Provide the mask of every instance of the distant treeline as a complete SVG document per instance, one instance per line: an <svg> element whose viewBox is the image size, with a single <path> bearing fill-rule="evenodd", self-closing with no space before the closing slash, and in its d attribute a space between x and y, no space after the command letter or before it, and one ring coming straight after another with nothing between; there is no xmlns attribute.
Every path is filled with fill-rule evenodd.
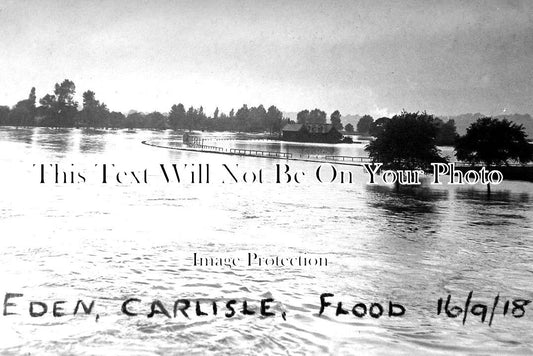
<svg viewBox="0 0 533 356"><path fill-rule="evenodd" d="M282 126L291 120L283 118L282 112L274 106L265 109L263 105L251 107L244 105L236 111L233 109L227 114L220 112L217 107L212 116L208 116L204 111L203 107L195 108L191 106L187 110L182 103L171 106L168 116L156 111L149 113L131 112L127 116L120 112L110 111L105 104L96 99L94 92L89 90L83 93L83 103L80 111L78 103L74 100L75 84L69 80L65 80L60 84L56 84L53 94L47 94L39 100L39 107L36 103L35 87L30 90L29 98L19 101L14 107L0 106L0 125L7 126L77 127L100 128L124 128L169 129L234 131L249 132L280 132Z"/></svg>
<svg viewBox="0 0 533 356"><path fill-rule="evenodd" d="M83 93L83 103L79 111L79 105L74 99L76 89L75 85L71 80L65 79L61 84L57 83L52 94L47 94L40 99L37 106L35 88L31 89L28 98L20 101L14 107L0 106L0 125L7 126L77 127L98 128L122 128L169 129L250 132L262 132L279 133L285 124L293 123L289 118L283 118L283 114L274 104L267 109L262 105L251 107L244 105L237 110L231 109L228 114L221 112L217 107L212 115L205 114L203 107L195 108L191 106L187 110L182 103L171 106L168 116L156 111L150 113L130 112L127 116L120 112L110 111L106 104L97 100L94 92L90 90ZM439 129L438 145L452 145L457 134L454 121L450 120L446 123L435 117L435 122ZM357 124L357 133L375 136L386 117L380 118L375 121L370 115L364 115ZM300 111L297 115L297 123L327 123L327 116L325 112L318 109ZM342 125L340 112L336 110L330 116L330 122L337 130L352 133L356 132L352 124Z"/></svg>

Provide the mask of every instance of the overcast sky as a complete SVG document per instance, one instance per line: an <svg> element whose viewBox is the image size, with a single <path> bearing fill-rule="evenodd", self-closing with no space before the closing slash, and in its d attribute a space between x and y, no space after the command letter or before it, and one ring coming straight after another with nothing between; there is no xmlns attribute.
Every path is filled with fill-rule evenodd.
<svg viewBox="0 0 533 356"><path fill-rule="evenodd" d="M285 112L317 107L329 112L338 109L344 114L369 113L375 116L399 112L402 108L412 111L423 110L437 114L454 114L472 112L488 114L533 112L533 1L289 1L135 1L12 1L0 0L0 104L11 106L27 96L32 86L36 86L38 98L52 91L55 83L67 78L75 82L79 101L83 91L90 89L113 110L126 112L131 109L168 112L171 105L181 101L186 107L203 105L209 114L217 105L224 111L243 105L273 104Z"/></svg>

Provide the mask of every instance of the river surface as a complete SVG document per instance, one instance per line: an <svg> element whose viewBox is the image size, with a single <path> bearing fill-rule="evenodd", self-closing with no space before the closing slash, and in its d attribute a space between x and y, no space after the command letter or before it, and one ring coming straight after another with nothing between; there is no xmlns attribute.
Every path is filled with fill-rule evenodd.
<svg viewBox="0 0 533 356"><path fill-rule="evenodd" d="M0 128L0 297L16 292L24 295L10 300L8 310L19 315L0 315L0 354L158 355L175 354L377 354L533 354L533 307L530 303L523 318L503 314L503 302L516 299L533 299L533 183L511 181L495 186L489 198L483 186L434 186L426 183L415 188L366 185L367 176L360 167L338 166L353 173L352 183L319 183L314 176L319 163L302 162L179 151L146 146L141 141L180 147L182 134L169 131L94 131L74 129ZM295 156L328 155L364 156L364 144L318 145L258 140L229 133L196 133L207 145L288 152ZM328 266L248 266L243 262L235 266L193 266L193 254L200 256L245 258L249 252L265 257L308 256L327 259ZM437 300L451 294L454 305L463 306L470 291L474 291L472 302L488 304L488 319L469 314L466 320L437 315ZM191 182L190 172L181 176L181 183L165 183L158 164L194 167L210 164L210 184ZM389 300L407 308L404 317L357 318L350 312L355 303L381 303L387 312ZM197 316L192 305L188 319L179 313L176 318L158 314L147 317L154 299L160 300L171 314L176 299L200 300L205 316ZM288 165L290 172L304 172L300 183L275 183L275 164ZM90 315L71 315L78 299L96 302ZM31 317L28 310L31 300L46 303L48 310L42 317ZM272 317L258 317L260 300L271 298ZM115 173L135 171L138 177L147 168L147 183L138 183L131 174L120 175L121 183L114 181ZM56 184L52 165L57 163L66 174L67 183ZM318 316L321 293L334 293L323 315ZM224 317L226 300L237 299L235 317ZM138 316L123 315L120 305L128 298L139 298L128 306ZM66 316L52 317L53 301L66 301L59 304ZM335 304L341 300L350 314L335 316ZM257 314L244 316L240 310L244 299ZM490 310L498 293L500 301L489 328ZM263 169L263 184L249 182L259 169ZM102 184L102 166L108 164L108 183ZM209 302L218 301L219 313L214 317ZM45 183L40 183L40 165L45 163ZM232 169L239 182L235 184L223 165ZM241 180L246 171L248 184Z"/></svg>

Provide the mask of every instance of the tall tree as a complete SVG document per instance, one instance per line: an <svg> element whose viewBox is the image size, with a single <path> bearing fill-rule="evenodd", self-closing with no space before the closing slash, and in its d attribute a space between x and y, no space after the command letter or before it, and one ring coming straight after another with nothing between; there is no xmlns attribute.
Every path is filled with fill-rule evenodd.
<svg viewBox="0 0 533 356"><path fill-rule="evenodd" d="M114 111L109 113L109 126L113 128L117 128L124 127L126 124L126 117L120 112L116 112Z"/></svg>
<svg viewBox="0 0 533 356"><path fill-rule="evenodd" d="M185 126L186 118L187 114L186 112L183 104L179 103L178 105L173 105L169 114L169 123L171 128L175 130L179 128L184 128Z"/></svg>
<svg viewBox="0 0 533 356"><path fill-rule="evenodd" d="M195 128L195 124L197 115L197 109L196 111L192 105L188 110L186 114L185 124L185 128L189 130L189 132L193 130Z"/></svg>
<svg viewBox="0 0 533 356"><path fill-rule="evenodd" d="M0 106L0 125L8 125L8 117L10 110L8 106Z"/></svg>
<svg viewBox="0 0 533 356"><path fill-rule="evenodd" d="M207 117L206 116L204 112L203 106L200 106L199 110L198 108L198 116L203 119Z"/></svg>
<svg viewBox="0 0 533 356"><path fill-rule="evenodd" d="M343 126L341 122L341 115L339 111L337 110L335 110L330 116L330 120L332 125L339 131L341 131L343 130Z"/></svg>
<svg viewBox="0 0 533 356"><path fill-rule="evenodd" d="M77 113L77 102L74 101L75 87L73 82L67 79L66 79L60 84L55 83L54 95L47 94L39 101L41 105L40 112L45 115L44 123L49 126L60 127L71 127L74 123L74 118Z"/></svg>
<svg viewBox="0 0 533 356"><path fill-rule="evenodd" d="M368 134L372 125L374 121L371 115L363 115L365 116L361 117L357 124L357 132L363 134Z"/></svg>
<svg viewBox="0 0 533 356"><path fill-rule="evenodd" d="M109 111L106 105L95 98L95 93L90 90L83 93L83 105L81 110L78 115L80 125L90 127L101 127L108 126Z"/></svg>
<svg viewBox="0 0 533 356"><path fill-rule="evenodd" d="M36 91L35 87L32 87L30 91L30 93L28 99L29 105L31 105L34 109L36 105Z"/></svg>
<svg viewBox="0 0 533 356"><path fill-rule="evenodd" d="M270 135L274 132L280 132L281 128L282 116L282 112L275 106L273 105L268 108L267 114L267 118L268 128L270 131Z"/></svg>
<svg viewBox="0 0 533 356"><path fill-rule="evenodd" d="M315 109L309 112L308 123L313 124L325 124L327 119L327 114L323 111L317 108L315 108Z"/></svg>
<svg viewBox="0 0 533 356"><path fill-rule="evenodd" d="M126 127L130 129L135 128L141 128L145 127L144 121L145 115L136 111L133 110L128 113L125 122Z"/></svg>
<svg viewBox="0 0 533 356"><path fill-rule="evenodd" d="M297 118L297 123L300 124L304 124L308 123L309 114L309 110L306 109L299 112L298 111Z"/></svg>
<svg viewBox="0 0 533 356"><path fill-rule="evenodd" d="M39 100L40 105L37 110L42 119L41 125L45 126L57 126L55 115L55 111L57 106L57 101L55 95L47 94Z"/></svg>
<svg viewBox="0 0 533 356"><path fill-rule="evenodd" d="M445 124L441 119L437 119L438 123L437 141L437 145L444 146L450 146L454 145L456 139L457 139L458 135L457 135L455 122L453 119L449 119Z"/></svg>
<svg viewBox="0 0 533 356"><path fill-rule="evenodd" d="M372 136L376 137L383 129L383 128L388 121L390 121L390 118L386 117L381 117L373 122L370 126L369 133Z"/></svg>
<svg viewBox="0 0 533 356"><path fill-rule="evenodd" d="M18 126L30 126L34 125L35 121L36 108L35 104L36 100L35 91L35 87L32 87L29 94L28 99L22 100L17 103L9 113L8 121L11 125Z"/></svg>
<svg viewBox="0 0 533 356"><path fill-rule="evenodd" d="M354 131L354 128L352 124L350 123L348 123L344 128L346 132L351 133L355 132Z"/></svg>
<svg viewBox="0 0 533 356"><path fill-rule="evenodd" d="M266 120L267 116L267 112L262 104L257 107L251 107L249 114L249 123L248 127L249 131L257 132L264 131L267 126Z"/></svg>
<svg viewBox="0 0 533 356"><path fill-rule="evenodd" d="M237 111L235 115L236 121L237 119L238 130L239 132L243 131L247 131L247 122L249 119L250 110L249 110L247 105L243 103L243 106L239 109Z"/></svg>
<svg viewBox="0 0 533 356"><path fill-rule="evenodd" d="M75 84L71 81L66 79L60 84L56 84L54 92L57 98L58 107L56 112L59 124L59 126L64 126L66 127L73 126L74 122L74 118L77 112L77 108L78 104L74 99L75 91Z"/></svg>
<svg viewBox="0 0 533 356"><path fill-rule="evenodd" d="M151 113L150 113L145 116L146 126L147 128L156 129L166 129L167 125L167 118L162 114L159 112L155 111Z"/></svg>

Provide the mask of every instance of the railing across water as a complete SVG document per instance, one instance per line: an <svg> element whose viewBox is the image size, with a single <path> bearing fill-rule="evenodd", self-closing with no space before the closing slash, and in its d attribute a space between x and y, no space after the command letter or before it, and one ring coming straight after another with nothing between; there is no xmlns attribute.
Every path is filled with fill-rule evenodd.
<svg viewBox="0 0 533 356"><path fill-rule="evenodd" d="M326 160L338 161L347 162L371 162L371 160L369 157L357 156L334 156L330 155L323 158Z"/></svg>
<svg viewBox="0 0 533 356"><path fill-rule="evenodd" d="M208 152L213 152L237 155L259 157L285 159L294 159L298 160L298 158L293 158L293 153L270 151L254 150L250 149L226 148L217 146L203 145L200 140L195 140L192 142L187 142L186 145L191 149L196 149ZM344 156L331 156L333 155L321 156L317 155L316 158L308 154L307 159L300 154L300 160L311 161L330 161L341 162L345 164L371 162L370 157ZM170 147L158 145L142 141L143 144L158 147L172 149L181 149L178 147ZM187 147L182 149L187 150Z"/></svg>
<svg viewBox="0 0 533 356"><path fill-rule="evenodd" d="M292 153L288 153L269 151L252 150L246 149L241 149L232 148L229 153L236 154L250 156L270 157L281 158L292 158Z"/></svg>
<svg viewBox="0 0 533 356"><path fill-rule="evenodd" d="M194 148L198 148L202 150L212 151L223 152L224 150L224 148L216 146L211 146L199 144L191 143L193 144L188 144L188 146Z"/></svg>

